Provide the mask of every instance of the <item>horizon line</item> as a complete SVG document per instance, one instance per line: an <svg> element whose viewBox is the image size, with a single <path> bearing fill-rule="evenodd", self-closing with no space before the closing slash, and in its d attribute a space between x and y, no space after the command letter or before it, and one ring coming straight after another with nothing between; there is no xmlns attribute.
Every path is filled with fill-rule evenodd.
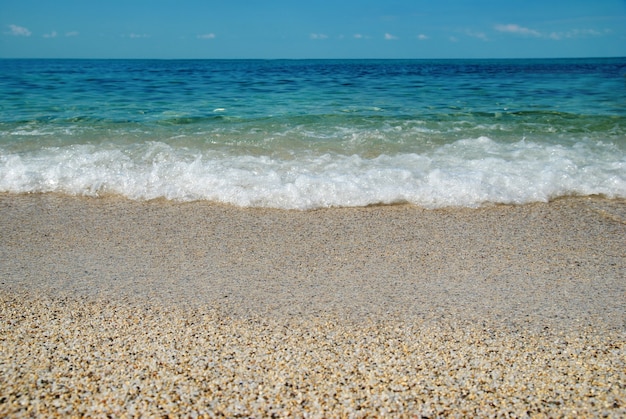
<svg viewBox="0 0 626 419"><path fill-rule="evenodd" d="M176 57L178 58L140 57L133 58L125 57L0 57L0 60L143 60L166 61L218 60L227 61L251 61L255 60L260 61L284 61L327 60L533 60L552 59L556 60L561 59L601 59L626 58L626 55L608 55L606 56L573 56L543 57L536 56L522 57L414 57L410 58L404 57L391 58L361 57L344 58L330 57L326 57L308 58L304 57L296 58L283 58L279 57L275 58L248 58L244 57L236 58L222 58L218 57L206 58L194 58Z"/></svg>

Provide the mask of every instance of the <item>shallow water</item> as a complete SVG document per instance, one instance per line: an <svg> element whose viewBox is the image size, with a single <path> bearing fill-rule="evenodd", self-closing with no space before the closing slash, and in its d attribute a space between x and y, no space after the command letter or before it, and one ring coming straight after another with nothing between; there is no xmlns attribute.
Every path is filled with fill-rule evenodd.
<svg viewBox="0 0 626 419"><path fill-rule="evenodd" d="M358 206L409 202L430 208L453 206L477 207L489 203L527 203L571 195L626 196L626 58L604 59L536 60L241 60L152 61L148 60L0 60L0 193L50 192L95 196L114 194L133 199L209 200L247 206L306 209L333 206Z"/></svg>

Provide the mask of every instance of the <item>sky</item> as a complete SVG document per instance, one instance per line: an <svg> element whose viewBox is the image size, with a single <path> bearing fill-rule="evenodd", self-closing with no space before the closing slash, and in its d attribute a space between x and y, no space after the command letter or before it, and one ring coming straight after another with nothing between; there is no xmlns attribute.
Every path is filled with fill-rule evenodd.
<svg viewBox="0 0 626 419"><path fill-rule="evenodd" d="M267 58L536 58L626 56L626 0L247 0L0 0L0 58L149 58L166 59L189 58Z"/></svg>

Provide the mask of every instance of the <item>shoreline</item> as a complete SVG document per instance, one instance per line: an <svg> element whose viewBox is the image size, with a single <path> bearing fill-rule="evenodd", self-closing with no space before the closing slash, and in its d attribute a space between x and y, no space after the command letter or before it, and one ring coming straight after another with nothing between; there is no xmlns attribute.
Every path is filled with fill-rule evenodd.
<svg viewBox="0 0 626 419"><path fill-rule="evenodd" d="M44 194L38 195L0 195L2 276L2 287L45 291L51 295L114 298L124 297L156 299L163 304L216 305L235 317L256 314L279 316L315 315L330 310L346 317L376 316L386 312L423 316L420 306L438 306L443 310L486 317L485 301L489 301L492 311L518 319L543 313L546 321L557 315L559 327L578 326L573 316L587 309L587 323L622 329L626 324L626 315L611 317L607 313L626 313L626 303L615 297L626 291L623 279L626 254L623 249L626 226L626 201L597 198L564 198L553 202L515 206L501 205L475 209L458 208L430 210L408 205L326 209L308 211L242 208L204 202L178 203L166 201L137 202L118 198L93 199ZM550 300L559 303L552 310Z"/></svg>
<svg viewBox="0 0 626 419"><path fill-rule="evenodd" d="M626 413L626 254L626 199L564 198L548 203L468 209L427 210L407 205L296 211L240 208L206 203L137 202L114 198L76 198L53 195L0 195L0 282L2 317L0 363L0 413L8 415L67 413L90 415L136 413L263 416L279 414L323 416L350 415L439 416L452 414L583 415L607 414L616 417Z"/></svg>

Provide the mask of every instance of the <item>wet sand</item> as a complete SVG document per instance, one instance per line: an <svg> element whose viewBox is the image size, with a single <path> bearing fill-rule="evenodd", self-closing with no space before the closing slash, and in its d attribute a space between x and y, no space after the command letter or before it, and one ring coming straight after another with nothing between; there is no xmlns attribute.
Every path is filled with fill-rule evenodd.
<svg viewBox="0 0 626 419"><path fill-rule="evenodd" d="M0 196L0 416L59 415L119 416L148 415L253 417L282 416L356 416L430 417L455 415L574 416L626 415L626 201L595 198L567 198L547 204L429 211L407 205L309 211L243 209L206 203L134 202L114 198L88 199L48 195Z"/></svg>

